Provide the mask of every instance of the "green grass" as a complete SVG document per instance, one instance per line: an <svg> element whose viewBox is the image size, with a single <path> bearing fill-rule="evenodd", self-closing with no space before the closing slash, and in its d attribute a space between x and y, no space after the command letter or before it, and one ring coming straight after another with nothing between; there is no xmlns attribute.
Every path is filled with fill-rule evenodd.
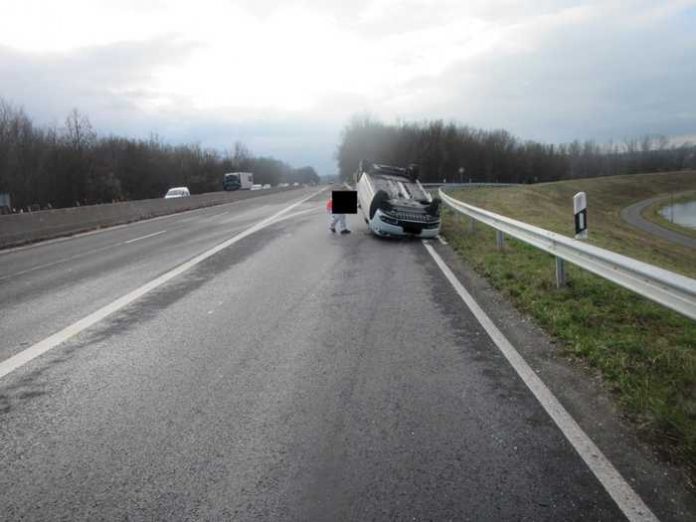
<svg viewBox="0 0 696 522"><path fill-rule="evenodd" d="M521 310L533 317L540 326L558 341L563 353L579 358L600 373L623 410L643 436L672 461L685 465L692 480L696 479L696 323L680 315L581 269L567 265L568 286L562 289L555 289L553 257L523 243L507 238L504 252L496 251L494 230L479 223L471 233L467 218L452 211L444 211L442 232L452 246L475 270L483 275ZM663 254L661 241L648 240L649 246L641 248L646 239L631 227L621 228L619 210L632 202L654 196L644 192L656 190L654 185L649 190L626 189L626 179L600 178L596 179L502 189L466 191L455 196L468 202L560 232L572 235L572 209L568 198L580 189L588 192L590 215L590 233L595 243L605 247L620 240L624 243L611 249L630 255L638 250L646 261L660 261L663 265L693 276L695 253L681 247ZM650 176L634 178L642 185Z"/></svg>
<svg viewBox="0 0 696 522"><path fill-rule="evenodd" d="M471 204L572 237L574 230L572 196L581 190L587 193L589 242L598 246L696 278L696 264L694 250L642 232L624 222L619 211L633 203L672 192L682 192L696 189L696 170L673 173L646 174L585 179L505 188L492 188L456 191L451 195Z"/></svg>

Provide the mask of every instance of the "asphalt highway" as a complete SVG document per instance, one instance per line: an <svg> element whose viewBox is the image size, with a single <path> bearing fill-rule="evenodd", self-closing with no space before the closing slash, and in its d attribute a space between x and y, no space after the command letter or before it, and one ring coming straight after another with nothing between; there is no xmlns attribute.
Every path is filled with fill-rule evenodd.
<svg viewBox="0 0 696 522"><path fill-rule="evenodd" d="M102 308L303 199L309 198L276 219L130 301L0 378L0 519L11 520L621 520L625 516L459 298L420 241L384 241L369 235L364 225L351 217L352 235L330 234L324 209L326 193L311 197L317 189L304 189L191 212L0 253L0 364Z"/></svg>

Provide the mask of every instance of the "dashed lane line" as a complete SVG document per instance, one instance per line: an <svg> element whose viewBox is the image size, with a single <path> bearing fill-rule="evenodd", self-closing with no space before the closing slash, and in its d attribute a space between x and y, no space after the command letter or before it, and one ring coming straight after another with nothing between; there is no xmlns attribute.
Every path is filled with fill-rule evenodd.
<svg viewBox="0 0 696 522"><path fill-rule="evenodd" d="M305 202L322 193L326 189L322 189L284 208L233 237L209 249L195 257L110 303L81 319L0 363L0 378L5 376L85 330L98 323L107 317L192 268L221 251L231 246L245 238L275 223L282 217Z"/></svg>
<svg viewBox="0 0 696 522"><path fill-rule="evenodd" d="M146 235L129 240L123 242L123 244L128 244L142 240L157 236L163 234L167 232L167 230L162 230L157 232Z"/></svg>

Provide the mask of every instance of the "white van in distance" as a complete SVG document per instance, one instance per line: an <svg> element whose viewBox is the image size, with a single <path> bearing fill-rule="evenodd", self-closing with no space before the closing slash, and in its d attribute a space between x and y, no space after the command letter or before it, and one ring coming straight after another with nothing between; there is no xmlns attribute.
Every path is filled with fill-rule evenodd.
<svg viewBox="0 0 696 522"><path fill-rule="evenodd" d="M166 199L171 199L184 197L188 197L191 195L187 187L176 187L174 188L170 188L164 197Z"/></svg>

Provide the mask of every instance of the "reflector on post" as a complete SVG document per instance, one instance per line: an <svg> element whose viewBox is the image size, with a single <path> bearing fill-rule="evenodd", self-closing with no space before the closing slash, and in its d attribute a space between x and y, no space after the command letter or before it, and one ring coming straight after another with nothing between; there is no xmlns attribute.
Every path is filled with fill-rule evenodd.
<svg viewBox="0 0 696 522"><path fill-rule="evenodd" d="M580 192L574 195L573 200L575 224L575 239L585 239L588 237L587 226L587 201L585 192Z"/></svg>

